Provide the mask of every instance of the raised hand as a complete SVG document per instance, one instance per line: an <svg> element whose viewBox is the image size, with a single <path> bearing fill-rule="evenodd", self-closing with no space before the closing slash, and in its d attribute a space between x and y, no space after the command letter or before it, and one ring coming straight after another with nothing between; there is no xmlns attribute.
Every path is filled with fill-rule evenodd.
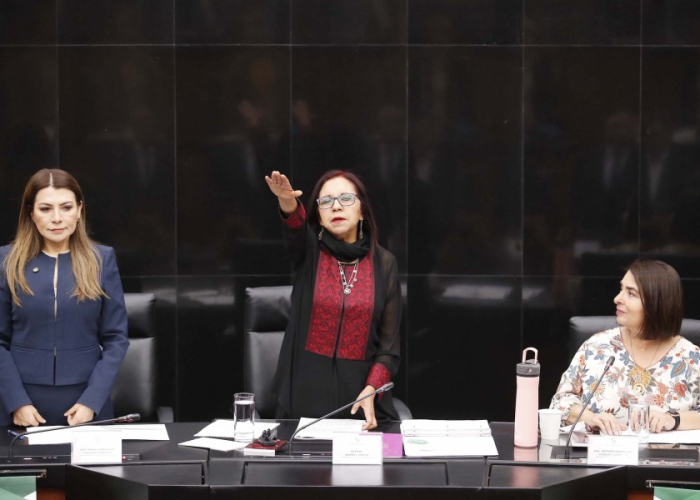
<svg viewBox="0 0 700 500"><path fill-rule="evenodd" d="M288 215L294 212L297 208L297 203L296 198L302 195L302 191L293 189L289 180L286 176L278 171L273 171L270 176L265 176L265 180L273 194L278 197L279 204L282 212Z"/></svg>

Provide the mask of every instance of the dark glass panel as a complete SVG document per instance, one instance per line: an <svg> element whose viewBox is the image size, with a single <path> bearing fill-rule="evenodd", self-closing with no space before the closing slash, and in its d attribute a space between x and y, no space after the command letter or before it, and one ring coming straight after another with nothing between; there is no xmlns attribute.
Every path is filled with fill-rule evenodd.
<svg viewBox="0 0 700 500"><path fill-rule="evenodd" d="M409 42L415 44L517 44L522 42L523 0L409 0L408 14L409 18Z"/></svg>
<svg viewBox="0 0 700 500"><path fill-rule="evenodd" d="M129 275L175 274L175 210L173 140L174 115L173 96L173 49L154 47L74 47L59 49L60 73L60 141L61 166L75 175L82 185L86 195L87 217L95 239L116 248L122 273Z"/></svg>
<svg viewBox="0 0 700 500"><path fill-rule="evenodd" d="M410 50L409 67L410 151L409 270L414 273L505 274L519 273L521 267L521 125L522 119L521 50L515 48L415 47Z"/></svg>
<svg viewBox="0 0 700 500"><path fill-rule="evenodd" d="M599 267L618 254L626 259L638 253L639 116L639 48L595 48L591 47L545 48L526 48L525 61L524 208L524 269L526 274L584 275L601 276Z"/></svg>
<svg viewBox="0 0 700 500"><path fill-rule="evenodd" d="M282 239L282 230L276 199L263 179L274 169L289 173L289 53L287 48L269 47L189 47L178 49L177 79L178 153L178 260L180 273L222 274L237 273L272 274L289 272L290 267L286 259Z"/></svg>
<svg viewBox="0 0 700 500"><path fill-rule="evenodd" d="M561 45L565 44L586 45L638 45L640 40L640 21L641 13L639 0L558 0L553 2L549 0L526 0L524 12L524 41L527 45L537 44Z"/></svg>
<svg viewBox="0 0 700 500"><path fill-rule="evenodd" d="M645 48L643 54L644 59L642 79L642 153L640 196L640 239L643 252L666 261L675 267L683 277L700 277L700 234L697 229L700 225L700 162L698 135L699 127L697 111L700 101L700 72L696 63L700 55L700 48Z"/></svg>
<svg viewBox="0 0 700 500"><path fill-rule="evenodd" d="M140 0L89 0L58 0L58 41L63 44L170 44L174 41L173 30L173 0L165 0L145 2Z"/></svg>
<svg viewBox="0 0 700 500"><path fill-rule="evenodd" d="M7 44L21 44L25 45L36 44L52 44L56 42L56 0L0 0L0 45Z"/></svg>
<svg viewBox="0 0 700 500"><path fill-rule="evenodd" d="M643 40L644 45L700 45L700 3L695 0L642 0L643 18L642 26Z"/></svg>
<svg viewBox="0 0 700 500"><path fill-rule="evenodd" d="M395 44L406 43L406 0L293 0L291 6L291 20L292 42L296 44Z"/></svg>
<svg viewBox="0 0 700 500"><path fill-rule="evenodd" d="M176 29L177 42L189 44L203 43L210 44L218 43L271 44L289 43L290 23L290 0L257 0L253 2L249 0L212 0L204 2L200 0L176 0Z"/></svg>

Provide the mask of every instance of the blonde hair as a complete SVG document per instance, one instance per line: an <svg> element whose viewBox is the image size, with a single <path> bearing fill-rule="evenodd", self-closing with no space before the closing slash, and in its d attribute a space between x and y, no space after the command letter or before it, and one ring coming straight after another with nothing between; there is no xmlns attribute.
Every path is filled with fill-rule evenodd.
<svg viewBox="0 0 700 500"><path fill-rule="evenodd" d="M8 287L12 295L14 303L21 307L21 302L18 295L19 290L33 297L33 293L26 280L24 271L27 263L41 252L44 242L31 217L37 193L43 188L68 189L74 193L78 205L82 207L82 215L79 219L75 230L69 239L69 248L71 253L72 269L76 281L76 285L72 295L82 301L87 299L95 300L101 297L107 297L100 284L100 277L102 265L102 257L95 244L88 236L85 218L85 206L83 193L76 179L67 172L57 169L42 169L31 177L24 190L16 235L10 250L3 263Z"/></svg>

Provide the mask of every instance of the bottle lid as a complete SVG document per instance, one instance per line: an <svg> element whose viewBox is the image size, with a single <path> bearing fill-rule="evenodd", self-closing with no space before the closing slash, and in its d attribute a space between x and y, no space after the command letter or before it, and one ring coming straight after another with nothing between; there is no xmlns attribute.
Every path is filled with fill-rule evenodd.
<svg viewBox="0 0 700 500"><path fill-rule="evenodd" d="M540 365L538 362L538 350L532 347L527 347L523 352L522 358L522 362L516 365L516 376L533 377L539 377L540 373ZM534 358L530 359L526 359L528 350L534 352Z"/></svg>

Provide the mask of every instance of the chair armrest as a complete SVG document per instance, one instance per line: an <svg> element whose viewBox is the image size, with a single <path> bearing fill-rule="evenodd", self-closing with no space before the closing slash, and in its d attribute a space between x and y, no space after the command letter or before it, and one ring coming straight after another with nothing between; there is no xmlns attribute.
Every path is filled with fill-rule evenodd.
<svg viewBox="0 0 700 500"><path fill-rule="evenodd" d="M172 407L158 407L157 410L158 423L174 423L174 413Z"/></svg>
<svg viewBox="0 0 700 500"><path fill-rule="evenodd" d="M393 397L393 402L399 418L401 421L406 420L410 420L413 418L411 412L405 403L399 399Z"/></svg>

